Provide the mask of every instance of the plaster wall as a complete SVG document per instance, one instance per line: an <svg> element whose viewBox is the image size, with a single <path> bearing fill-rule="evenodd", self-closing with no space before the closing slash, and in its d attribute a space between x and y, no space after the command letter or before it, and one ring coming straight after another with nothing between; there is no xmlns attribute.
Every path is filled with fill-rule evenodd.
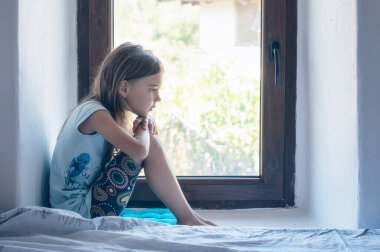
<svg viewBox="0 0 380 252"><path fill-rule="evenodd" d="M13 186L17 178L17 170L18 130L19 126L18 115L18 99L17 95L18 91L18 47L17 42L18 36L17 29L18 7L17 1L8 0L0 2L0 34L2 34L0 41L0 114L1 118L0 123L0 162L1 160L0 170L1 174L0 179L0 210L9 209L16 205L18 201L18 196L17 187Z"/></svg>
<svg viewBox="0 0 380 252"><path fill-rule="evenodd" d="M77 71L76 46L76 1L24 0L1 0L0 5L0 28L1 34L8 34L0 39L0 108L1 112L0 149L1 160L0 193L0 212L6 211L21 205L47 205L47 197L48 167L52 151L60 128L70 110L76 103Z"/></svg>
<svg viewBox="0 0 380 252"><path fill-rule="evenodd" d="M76 53L76 1L62 1L40 0L35 1L19 0L19 92L20 150L18 181L21 202L25 205L41 204L47 206L48 171L50 159L59 130L70 109L75 106L77 76Z"/></svg>
<svg viewBox="0 0 380 252"><path fill-rule="evenodd" d="M307 34L307 40L300 43L305 43L306 50L301 52L306 53L306 57L298 63L299 71L298 87L300 92L304 87L305 100L308 108L303 115L297 110L297 119L308 124L308 133L303 139L309 147L309 161L303 165L297 162L297 172L301 169L310 169L310 185L309 204L310 214L319 226L325 226L347 228L355 228L357 224L358 198L358 154L357 133L358 127L357 116L357 57L356 53L357 43L357 28L356 1L352 0L343 1L339 0L330 1L324 0L322 1L308 1L308 23L306 29L298 32ZM297 157L304 154L302 149L297 148ZM303 69L304 63L307 65L307 69ZM298 103L297 109L303 105ZM303 1L298 2L302 5Z"/></svg>
<svg viewBox="0 0 380 252"><path fill-rule="evenodd" d="M359 227L380 228L380 202L379 198L380 192L380 185L379 181L380 175L380 171L379 167L380 161L380 157L379 153L380 147L380 136L379 132L380 126L379 100L380 90L380 80L379 76L380 66L380 20L379 16L380 10L380 1L374 0L366 0L362 1L358 1L358 81L358 96L359 126L359 145L360 161L359 180L360 186L359 193L360 197L359 204Z"/></svg>

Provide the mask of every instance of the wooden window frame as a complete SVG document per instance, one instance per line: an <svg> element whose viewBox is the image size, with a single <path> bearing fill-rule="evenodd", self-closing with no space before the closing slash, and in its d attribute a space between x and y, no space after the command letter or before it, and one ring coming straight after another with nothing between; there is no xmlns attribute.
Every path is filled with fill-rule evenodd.
<svg viewBox="0 0 380 252"><path fill-rule="evenodd" d="M296 86L297 30L297 0L262 0L262 26L271 27L271 29L262 29L262 51L261 62L262 66L261 79L261 147L261 177L177 177L180 185L187 199L192 207L204 209L229 209L267 207L285 207L294 206L295 149L295 138L296 134L295 125ZM78 42L78 100L88 93L89 87L97 67L106 54L111 50L113 43L113 0L91 0L87 1L77 0ZM150 190L145 178L139 178L129 205L131 207L163 207L162 203ZM274 71L274 61L272 57L271 47L272 41L278 41L280 45L280 85L275 85Z"/></svg>

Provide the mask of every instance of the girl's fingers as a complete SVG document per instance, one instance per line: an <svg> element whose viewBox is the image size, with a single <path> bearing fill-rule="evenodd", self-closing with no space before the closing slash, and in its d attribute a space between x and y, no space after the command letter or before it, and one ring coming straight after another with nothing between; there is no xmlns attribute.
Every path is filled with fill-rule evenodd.
<svg viewBox="0 0 380 252"><path fill-rule="evenodd" d="M137 116L133 123L132 131L134 132L137 128L140 125L138 124L142 124L144 130L145 128L146 130L146 123L144 128L144 120L148 120L145 117Z"/></svg>
<svg viewBox="0 0 380 252"><path fill-rule="evenodd" d="M157 130L156 129L156 123L153 117L149 116L147 118L149 122L148 123L149 131L151 135L155 135Z"/></svg>
<svg viewBox="0 0 380 252"><path fill-rule="evenodd" d="M150 121L146 118L144 118L142 124L144 131L146 129L148 125L148 121Z"/></svg>
<svg viewBox="0 0 380 252"><path fill-rule="evenodd" d="M152 120L152 135L156 135L157 131L157 128L155 120Z"/></svg>
<svg viewBox="0 0 380 252"><path fill-rule="evenodd" d="M139 123L136 119L133 123L132 132L136 132L135 131Z"/></svg>
<svg viewBox="0 0 380 252"><path fill-rule="evenodd" d="M141 122L143 118L142 117L138 117L133 121L133 125L132 129L133 133L137 128L138 126Z"/></svg>
<svg viewBox="0 0 380 252"><path fill-rule="evenodd" d="M154 125L152 121L153 120L149 120L148 126L149 128L150 134L153 134L154 129Z"/></svg>
<svg viewBox="0 0 380 252"><path fill-rule="evenodd" d="M150 117L141 117L139 116L134 120L132 129L134 132L137 128L139 124L142 124L142 127L145 131L148 127L150 134L154 135L158 135L158 132L156 127L156 123L154 119Z"/></svg>

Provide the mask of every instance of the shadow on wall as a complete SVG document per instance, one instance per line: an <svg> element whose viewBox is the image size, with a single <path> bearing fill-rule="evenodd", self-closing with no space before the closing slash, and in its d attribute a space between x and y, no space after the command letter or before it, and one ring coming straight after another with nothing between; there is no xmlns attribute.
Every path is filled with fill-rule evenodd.
<svg viewBox="0 0 380 252"><path fill-rule="evenodd" d="M50 207L49 196L49 185L50 167L50 158L46 159L46 157L50 157L47 155L45 155L45 160L43 169L42 174L41 187L40 185L41 191L40 190L41 198L41 205L43 206Z"/></svg>
<svg viewBox="0 0 380 252"><path fill-rule="evenodd" d="M310 190L312 182L310 178L310 166L311 162L310 158L311 146L311 130L312 126L310 120L310 89L309 85L310 81L310 76L309 37L310 26L309 17L310 11L309 0L305 1L298 1L298 20L297 27L298 25L297 52L297 94L296 117L296 178L295 195L296 207L302 207L308 212L312 209L310 200L311 194Z"/></svg>

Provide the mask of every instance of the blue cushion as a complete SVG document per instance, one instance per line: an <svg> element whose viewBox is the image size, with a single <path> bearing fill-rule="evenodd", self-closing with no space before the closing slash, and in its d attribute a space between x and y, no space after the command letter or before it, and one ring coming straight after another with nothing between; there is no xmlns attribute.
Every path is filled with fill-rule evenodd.
<svg viewBox="0 0 380 252"><path fill-rule="evenodd" d="M130 209L126 208L121 212L120 216L125 217L141 218L154 221L161 222L174 225L178 222L177 221L175 217L169 209L165 208L157 208L137 209Z"/></svg>

